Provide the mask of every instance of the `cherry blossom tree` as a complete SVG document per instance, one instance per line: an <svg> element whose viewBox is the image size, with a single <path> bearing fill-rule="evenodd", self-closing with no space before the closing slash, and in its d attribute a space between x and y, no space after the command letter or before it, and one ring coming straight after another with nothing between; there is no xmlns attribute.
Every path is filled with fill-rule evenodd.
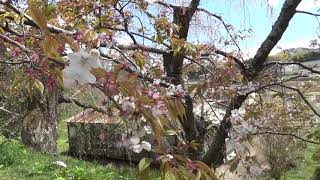
<svg viewBox="0 0 320 180"><path fill-rule="evenodd" d="M31 103L29 112L23 120L23 139L24 143L37 149L54 153L56 149L57 125L57 107L59 102L69 102L107 114L106 106L88 106L76 99L63 96L64 88L87 86L99 89L107 98L117 116L134 121L142 125L130 131L139 134L141 128L152 129L143 133L151 132L155 138L155 142L147 142L134 135L127 140L130 149L138 153L144 150L157 152L165 178L188 176L201 179L217 179L210 167L218 167L227 162L226 157L226 139L231 143L236 157L232 160L230 170L234 171L240 163L247 169L248 176L261 176L262 170L254 161L248 152L246 142L256 135L267 134L289 136L311 143L319 143L302 137L313 129L301 122L313 123L310 117L319 114L304 94L318 82L317 75L310 77L312 82L300 87L292 83L306 75L289 77L272 70L272 66L278 69L290 65L297 66L313 74L320 74L317 70L297 62L269 61L268 56L287 29L291 20L296 13L308 13L295 10L302 0L285 0L280 13L270 32L252 59L245 60L239 44L241 38L232 25L224 21L223 17L200 7L201 0L180 1L152 0L136 0L78 1L74 0L53 2L32 0L26 2L20 1L1 0L0 5L0 32L1 46L6 48L0 63L19 67L25 71L24 76L18 76L12 86L14 90L27 89ZM297 118L304 120L285 129L276 128L267 122L284 114L289 121ZM190 37L192 33L201 33L215 37L218 41L195 43ZM197 84L190 84L187 76L191 74L189 69L201 69L204 78L198 78ZM144 158L139 165L141 176L147 179L150 159ZM164 146L165 136L176 136L181 141L176 145ZM291 106L286 109L278 107L280 99ZM209 130L216 126L215 132L206 139ZM208 107L209 113L204 114L204 107ZM220 50L226 45L229 52Z"/></svg>

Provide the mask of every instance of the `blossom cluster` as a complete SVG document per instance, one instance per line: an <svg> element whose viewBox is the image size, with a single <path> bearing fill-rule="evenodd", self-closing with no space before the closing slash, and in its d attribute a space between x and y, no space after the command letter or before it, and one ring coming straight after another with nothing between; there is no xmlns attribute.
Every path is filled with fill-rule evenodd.
<svg viewBox="0 0 320 180"><path fill-rule="evenodd" d="M258 166L251 160L249 147L246 141L249 135L254 133L257 131L256 126L253 119L245 119L245 114L246 112L244 108L241 108L233 110L231 112L230 122L232 123L232 128L229 132L229 139L227 140L230 147L232 151L233 156L238 156L240 159L239 165L244 167L248 170L248 174L245 176L250 176L259 177L262 173L262 169ZM228 157L231 158L233 157Z"/></svg>
<svg viewBox="0 0 320 180"><path fill-rule="evenodd" d="M99 57L95 51L96 50L91 50L89 54L84 50L82 49L78 52L68 54L68 59L70 63L62 72L63 73L64 87L75 87L78 85L84 85L88 83L95 83L96 81L96 77L90 71L94 68L102 68L102 66L98 59L99 59Z"/></svg>
<svg viewBox="0 0 320 180"><path fill-rule="evenodd" d="M149 137L152 132L152 130L150 126L146 125L141 128L135 127L137 128L130 128L122 134L122 138L121 142L118 142L118 146L121 147L125 147L136 153L140 153L144 150L149 151L151 151L152 147L152 145L145 139L148 139L148 135L149 135ZM146 140L141 140L144 139Z"/></svg>

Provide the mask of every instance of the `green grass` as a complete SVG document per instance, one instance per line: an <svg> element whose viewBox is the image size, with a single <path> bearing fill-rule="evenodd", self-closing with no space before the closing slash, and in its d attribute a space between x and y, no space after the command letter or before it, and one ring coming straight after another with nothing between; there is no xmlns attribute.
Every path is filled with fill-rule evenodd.
<svg viewBox="0 0 320 180"><path fill-rule="evenodd" d="M126 180L137 179L136 167L127 165L110 163L107 165L102 165L95 162L82 161L68 156L60 155L64 152L68 151L68 141L67 124L65 119L74 115L81 111L82 109L71 104L65 104L60 107L59 137L57 142L59 155L55 156L39 152L34 151L23 146L20 142L13 140L8 140L0 135L0 180L30 180L45 180L49 179L58 180L70 179L85 180L120 180L124 179ZM67 166L66 168L53 164L56 161L63 161ZM158 172L152 171L154 178L158 177Z"/></svg>
<svg viewBox="0 0 320 180"><path fill-rule="evenodd" d="M319 145L317 145L311 144L313 145L309 145L305 152L305 155L303 163L302 161L299 167L286 173L285 177L283 178L286 180L310 180L314 172L317 167L320 167L320 162L314 161L312 158L313 155L320 147Z"/></svg>
<svg viewBox="0 0 320 180"><path fill-rule="evenodd" d="M67 122L66 124L65 120L63 120L59 123L59 127L58 130L59 136L57 141L58 151L59 154L67 152L69 147L68 141L68 137Z"/></svg>
<svg viewBox="0 0 320 180"><path fill-rule="evenodd" d="M34 180L47 179L55 179L59 180L68 179L128 179L136 179L136 168L127 166L118 166L111 164L105 166L92 162L88 162L74 159L70 157L64 156L54 156L34 151L26 148L17 141L7 141L6 143L3 137L0 141L0 179L8 180L15 179L30 179ZM52 163L59 160L64 162L68 166L65 168Z"/></svg>

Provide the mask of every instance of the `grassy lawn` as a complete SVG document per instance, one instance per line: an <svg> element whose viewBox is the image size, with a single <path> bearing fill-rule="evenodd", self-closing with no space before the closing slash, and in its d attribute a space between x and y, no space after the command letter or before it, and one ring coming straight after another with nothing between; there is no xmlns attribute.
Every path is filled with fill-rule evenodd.
<svg viewBox="0 0 320 180"><path fill-rule="evenodd" d="M74 159L70 157L64 156L54 156L46 154L33 151L34 150L27 149L22 145L15 141L11 141L5 142L5 138L1 138L0 143L0 179L8 180L15 179L54 179L58 180L69 179L136 179L136 172L135 167L123 166L117 166L113 164L110 164L103 166L93 162L88 162ZM66 168L54 164L55 161L63 161L67 166Z"/></svg>

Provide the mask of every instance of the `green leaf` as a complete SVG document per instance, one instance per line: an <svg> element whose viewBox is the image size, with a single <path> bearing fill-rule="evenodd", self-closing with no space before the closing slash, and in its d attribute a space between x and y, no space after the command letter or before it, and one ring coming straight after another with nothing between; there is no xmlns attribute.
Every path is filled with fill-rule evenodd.
<svg viewBox="0 0 320 180"><path fill-rule="evenodd" d="M37 90L42 94L44 93L44 86L42 82L37 79L35 79L34 82L34 86L36 89Z"/></svg>
<svg viewBox="0 0 320 180"><path fill-rule="evenodd" d="M142 172L143 171L150 166L152 160L149 158L145 158L141 159L138 166L139 166L139 172Z"/></svg>
<svg viewBox="0 0 320 180"><path fill-rule="evenodd" d="M164 133L164 135L169 136L175 135L177 132L173 130L166 130Z"/></svg>
<svg viewBox="0 0 320 180"><path fill-rule="evenodd" d="M320 161L320 149L319 149L312 155L312 159L315 161Z"/></svg>
<svg viewBox="0 0 320 180"><path fill-rule="evenodd" d="M160 35L156 35L155 37L155 41L160 44L164 42L164 38Z"/></svg>

